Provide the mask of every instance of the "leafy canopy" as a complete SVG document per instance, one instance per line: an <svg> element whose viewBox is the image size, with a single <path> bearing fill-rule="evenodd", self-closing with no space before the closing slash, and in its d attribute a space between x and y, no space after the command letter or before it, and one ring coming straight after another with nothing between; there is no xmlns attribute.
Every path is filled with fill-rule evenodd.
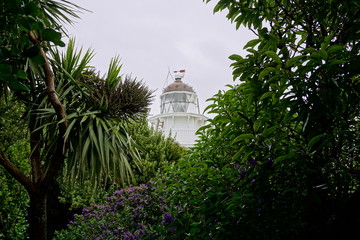
<svg viewBox="0 0 360 240"><path fill-rule="evenodd" d="M167 191L174 200L188 203L182 226L192 239L271 239L338 238L350 236L359 221L359 210L357 206L360 190L357 176L359 172L360 126L359 121L360 103L359 52L360 22L358 17L360 6L356 1L343 1L249 0L219 0L213 12L226 10L228 19L238 27L243 26L251 29L258 38L248 42L244 47L248 52L246 57L235 54L231 56L235 84L225 91L220 91L208 101L214 102L206 110L217 115L199 131L201 141L186 159L170 169L164 179L171 187Z"/></svg>

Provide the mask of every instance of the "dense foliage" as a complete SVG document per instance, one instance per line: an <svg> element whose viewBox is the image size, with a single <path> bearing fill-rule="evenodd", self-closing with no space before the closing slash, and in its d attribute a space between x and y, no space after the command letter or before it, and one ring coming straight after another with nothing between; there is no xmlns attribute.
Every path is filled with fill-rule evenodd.
<svg viewBox="0 0 360 240"><path fill-rule="evenodd" d="M151 92L143 83L130 78L123 78L120 73L121 65L118 57L112 60L107 73L100 84L101 88L95 88L88 82L84 81L84 76L89 70L89 62L94 54L89 50L83 54L75 50L74 41L70 40L67 48L62 54L58 48L66 46L62 41L65 31L63 24L72 23L72 19L78 17L77 12L83 9L65 0L17 0L13 1L1 1L0 6L0 95L0 100L12 98L23 108L24 127L28 133L23 140L31 146L27 156L30 161L30 172L20 169L21 164L1 146L0 151L0 163L6 172L25 188L30 198L28 217L30 239L46 239L47 225L47 197L60 170L64 169L70 182L90 180L103 183L109 180L121 182L122 184L129 183L134 179L128 159L138 160L138 155L121 121L139 114L147 112L151 97ZM0 137L10 133L7 129L1 129ZM137 94L130 98L129 94ZM10 114L3 117L10 118Z"/></svg>
<svg viewBox="0 0 360 240"><path fill-rule="evenodd" d="M47 192L65 158L64 148L68 156L63 173L69 183L77 181L111 184L116 181L124 185L136 178L140 182L144 182L156 175L158 168L164 166L166 171L157 176L158 190L147 184L120 190L101 204L94 204L83 210L67 228L56 235L61 239L89 239L93 238L124 239L160 238L189 239L347 239L354 235L360 222L360 165L360 67L360 18L360 3L349 0L304 1L290 0L218 0L214 12L226 10L228 19L238 27L242 25L251 29L257 38L248 42L244 47L248 52L246 58L236 54L231 56L235 83L213 97L207 111L216 114L199 132L201 141L181 160L182 149L145 126L126 126L122 121L137 112L144 113L151 94L141 83L121 78L118 57L112 61L107 75L100 77L87 67L92 55L91 51L81 54L75 51L72 40L63 56L53 46L62 46L60 20L69 22L68 15L76 16L68 2L32 0L24 1L2 1L0 19L6 24L0 25L0 97L15 96L22 109L29 136L23 141L13 142L17 135L9 136L8 126L15 117L6 109L6 120L0 120L0 137L4 143L0 149L0 162L9 174L1 177L0 201L8 206L17 205L16 209L1 208L0 227L24 232L23 219L19 221L8 213L20 214L20 219L27 215L22 210L28 203L22 195L14 201L7 189L13 182L11 176L25 187L30 196L30 214L31 238L46 239L44 235L36 235L36 229L42 231ZM131 110L124 108L123 101L129 98L129 87L135 87L133 93L142 94ZM72 200L80 206L99 197L89 198L90 190L88 195ZM23 152L30 157L30 171L24 161ZM134 173L130 170L131 163L139 168ZM17 153L14 148L25 146L23 151ZM3 236L12 237L14 233L6 232ZM71 199L77 194L67 191ZM129 138L130 131L136 141ZM138 162L139 157L146 161ZM11 106L4 102L7 109Z"/></svg>
<svg viewBox="0 0 360 240"><path fill-rule="evenodd" d="M152 180L155 176L163 173L164 166L165 167L175 163L182 157L185 155L186 149L182 147L176 142L172 136L164 136L162 132L156 130L150 126L146 118L139 122L132 121L127 125L128 129L128 133L134 141L139 152L141 161L138 163L138 167L133 167L135 174L135 179L138 184L142 183L146 183Z"/></svg>
<svg viewBox="0 0 360 240"><path fill-rule="evenodd" d="M57 233L57 239L150 239L171 239L176 231L172 226L176 215L182 211L181 206L170 207L163 197L156 194L156 188L151 183L147 183L134 187L123 189L116 191L113 196L108 197L104 204L100 205L93 204L88 207L83 209L82 214L76 215L73 221L68 225L68 229Z"/></svg>
<svg viewBox="0 0 360 240"><path fill-rule="evenodd" d="M358 177L359 168L360 126L359 122L360 102L359 52L360 22L358 17L360 6L356 1L308 1L304 2L283 0L265 1L261 0L239 1L220 0L214 11L228 9L228 18L238 26L243 25L250 28L258 38L246 43L247 56L231 55L235 84L225 91L220 91L210 101L214 102L208 108L209 112L217 114L200 132L201 141L190 155L174 167L164 177L168 194L173 199L187 204L182 221L184 231L190 234L191 239L344 239L352 235L360 221L360 209L357 203L360 199L360 187ZM265 20L267 27L261 26Z"/></svg>
<svg viewBox="0 0 360 240"><path fill-rule="evenodd" d="M129 163L134 174L134 179L137 184L144 184L150 181L156 176L164 172L164 167L176 163L181 157L185 155L185 149L179 146L171 136L166 137L160 132L155 130L149 126L145 117L136 121L129 121L126 125L126 131L133 141L134 146L137 150L139 154L139 161L130 161ZM99 184L92 182L88 179L84 183L68 184L66 173L58 178L61 188L61 195L60 199L62 203L70 204L70 210L79 210L93 203L98 203L102 201L103 197L112 194L115 190L120 189L124 185L114 182L109 182L106 184Z"/></svg>
<svg viewBox="0 0 360 240"><path fill-rule="evenodd" d="M29 206L29 199L26 192L19 183L16 182L7 172L0 168L0 239L24 239L27 235L27 229L28 225L26 221L27 213L27 209ZM24 110L17 102L9 98L6 103L4 99L0 101L0 116L8 116L8 118L0 118L0 145L2 149L5 149L5 153L13 159L19 167L19 168L25 172L29 172L30 167L27 160L30 149L29 144L24 139L27 134L27 130L22 127L24 124L24 119L21 118Z"/></svg>

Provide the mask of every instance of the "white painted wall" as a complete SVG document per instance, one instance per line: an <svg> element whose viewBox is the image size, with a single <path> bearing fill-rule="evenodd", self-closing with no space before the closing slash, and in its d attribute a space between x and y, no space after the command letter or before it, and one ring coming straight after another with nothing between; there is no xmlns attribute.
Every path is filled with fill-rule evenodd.
<svg viewBox="0 0 360 240"><path fill-rule="evenodd" d="M192 113L173 113L171 114L160 114L149 118L149 121L153 127L163 132L165 136L169 136L169 135L173 136L178 143L182 146L187 147L193 147L197 139L196 132L200 127L204 125L207 119L204 115Z"/></svg>

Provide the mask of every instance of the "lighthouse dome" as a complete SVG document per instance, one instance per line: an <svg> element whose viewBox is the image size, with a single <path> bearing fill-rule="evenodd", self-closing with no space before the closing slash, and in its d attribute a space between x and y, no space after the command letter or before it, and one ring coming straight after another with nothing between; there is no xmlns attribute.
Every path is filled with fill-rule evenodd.
<svg viewBox="0 0 360 240"><path fill-rule="evenodd" d="M195 92L192 87L181 81L181 79L176 79L175 82L172 83L166 87L163 91L163 93L171 92L176 91L180 91Z"/></svg>
<svg viewBox="0 0 360 240"><path fill-rule="evenodd" d="M160 97L161 99L161 114L182 113L199 113L198 101L197 96L193 88L180 80L184 75L176 76L175 77L175 81L166 87Z"/></svg>

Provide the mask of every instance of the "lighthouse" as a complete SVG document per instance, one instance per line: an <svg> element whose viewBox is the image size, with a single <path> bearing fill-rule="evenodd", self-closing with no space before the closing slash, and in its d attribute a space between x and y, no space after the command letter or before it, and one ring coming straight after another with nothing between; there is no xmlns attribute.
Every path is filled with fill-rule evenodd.
<svg viewBox="0 0 360 240"><path fill-rule="evenodd" d="M165 136L172 135L180 145L186 147L193 147L197 139L196 132L199 128L205 124L207 117L201 114L200 111L198 98L196 93L192 87L182 81L186 70L174 71L174 74L175 81L166 87L164 89L160 97L161 102L160 107L160 114L150 117L149 120L152 126L163 132Z"/></svg>

